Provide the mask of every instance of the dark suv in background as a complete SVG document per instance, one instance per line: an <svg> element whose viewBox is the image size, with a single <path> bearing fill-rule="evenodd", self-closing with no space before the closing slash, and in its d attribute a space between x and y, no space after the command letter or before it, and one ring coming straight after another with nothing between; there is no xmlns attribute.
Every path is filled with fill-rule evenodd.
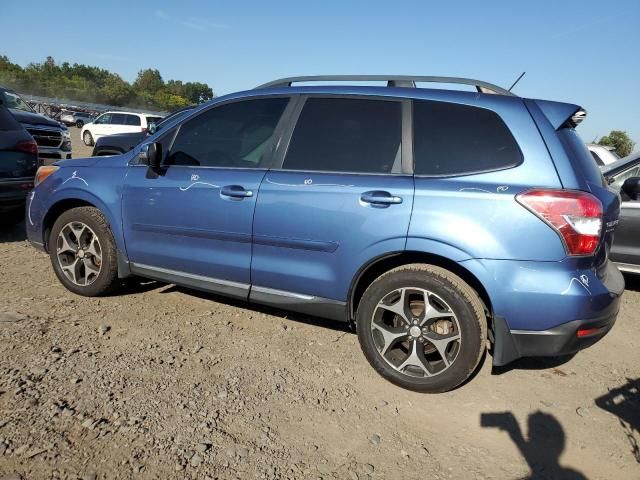
<svg viewBox="0 0 640 480"><path fill-rule="evenodd" d="M70 134L66 126L52 119L40 114L36 113L27 102L15 92L7 88L0 87L0 99L9 110L17 121L32 135L38 146L38 156L40 163L52 163L58 160L71 159L72 155L71 139Z"/></svg>
<svg viewBox="0 0 640 480"><path fill-rule="evenodd" d="M32 189L37 166L37 145L32 137L14 117L1 100L0 102L0 227L15 224L24 219L25 202L28 192Z"/></svg>

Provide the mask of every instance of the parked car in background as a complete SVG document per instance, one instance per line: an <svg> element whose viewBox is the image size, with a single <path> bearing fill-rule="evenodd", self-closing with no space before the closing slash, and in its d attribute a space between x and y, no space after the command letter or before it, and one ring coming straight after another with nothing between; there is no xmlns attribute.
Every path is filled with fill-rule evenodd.
<svg viewBox="0 0 640 480"><path fill-rule="evenodd" d="M0 99L10 111L14 117L29 133L34 139L38 146L38 157L40 163L52 163L58 160L70 159L72 150L70 134L66 126L61 123L43 115L38 114L15 92L6 88L0 87Z"/></svg>
<svg viewBox="0 0 640 480"><path fill-rule="evenodd" d="M91 114L86 112L72 111L64 111L59 118L61 122L68 126L75 126L78 128L82 128L86 123L90 123L94 120L95 116Z"/></svg>
<svg viewBox="0 0 640 480"><path fill-rule="evenodd" d="M615 238L610 253L610 258L617 263L620 270L633 273L640 274L640 153L635 153L606 166L601 170L611 187L620 193L622 200L619 222L616 228Z"/></svg>
<svg viewBox="0 0 640 480"><path fill-rule="evenodd" d="M95 141L101 137L104 136L122 133L131 133L135 132L142 133L146 133L150 125L159 121L162 117L146 114L112 111L114 112L106 112L97 117L94 121L84 125L81 130L81 137L85 145L90 146L94 145Z"/></svg>
<svg viewBox="0 0 640 480"><path fill-rule="evenodd" d="M33 187L34 177L37 169L38 149L37 145L32 137L5 106L4 102L0 99L0 227L14 224L24 219L25 203L28 193Z"/></svg>
<svg viewBox="0 0 640 480"><path fill-rule="evenodd" d="M599 145L600 144L587 144L587 147L594 160L595 160L598 166L603 166L611 164L615 162L621 158L618 155L615 150L615 147Z"/></svg>
<svg viewBox="0 0 640 480"><path fill-rule="evenodd" d="M148 135L153 134L172 122L188 114L196 106L188 106L176 111L165 117L157 123L151 123L147 132L140 132L126 133L104 136L96 140L92 155L93 156L118 155L129 151L145 139Z"/></svg>
<svg viewBox="0 0 640 480"><path fill-rule="evenodd" d="M574 353L595 343L607 334L615 322L624 285L622 274L607 257L620 207L619 195L610 190L575 128L585 115L578 105L522 98L500 87L476 80L438 77L330 76L287 78L211 101L151 136L124 155L91 158L40 168L32 202L27 210L27 235L32 245L49 252L53 270L66 289L84 296L101 296L118 286L118 278L137 275L263 304L356 324L360 346L373 368L386 379L405 388L430 393L453 389L472 375L491 340L494 365L503 365L523 356L555 356ZM478 92L417 88L416 81L473 85ZM361 86L358 82L382 80L389 86ZM356 83L349 86L326 85L337 80ZM294 84L323 82L312 86Z"/></svg>

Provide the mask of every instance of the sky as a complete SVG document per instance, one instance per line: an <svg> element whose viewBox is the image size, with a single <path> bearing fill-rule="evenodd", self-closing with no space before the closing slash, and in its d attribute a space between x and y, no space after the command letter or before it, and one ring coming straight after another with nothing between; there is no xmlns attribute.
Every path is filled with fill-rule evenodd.
<svg viewBox="0 0 640 480"><path fill-rule="evenodd" d="M323 74L404 74L470 77L509 87L521 72L528 72L513 91L520 96L570 102L583 106L589 114L578 130L586 142L616 129L627 131L636 142L640 142L640 0L432 1L333 1L225 1L183 0L171 2L138 0L101 2L47 1L3 0L0 34L0 54L23 66L53 56L57 62L83 63L106 68L133 82L140 69L157 68L165 79L207 82L217 95L248 89L270 80L289 76Z"/></svg>

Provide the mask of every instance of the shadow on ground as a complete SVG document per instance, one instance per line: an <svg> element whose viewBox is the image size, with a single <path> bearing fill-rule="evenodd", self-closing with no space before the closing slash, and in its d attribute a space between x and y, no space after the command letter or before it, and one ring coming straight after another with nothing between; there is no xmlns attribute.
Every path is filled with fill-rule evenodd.
<svg viewBox="0 0 640 480"><path fill-rule="evenodd" d="M640 463L640 448L637 437L640 437L640 378L632 379L627 378L627 383L620 387L612 389L606 394L595 399L596 405L602 409L617 416L621 427L629 442L631 447L631 451L638 463Z"/></svg>
<svg viewBox="0 0 640 480"><path fill-rule="evenodd" d="M26 240L26 233L24 221L20 223L16 225L7 225L0 219L0 243L17 242Z"/></svg>
<svg viewBox="0 0 640 480"><path fill-rule="evenodd" d="M174 285L169 285L159 292L164 294L175 292L180 292L188 295L234 307L246 309L259 313L263 313L306 324L347 333L351 332L349 326L346 322L342 322L305 315L270 307L260 305L240 300L236 300L211 293L196 290Z"/></svg>
<svg viewBox="0 0 640 480"><path fill-rule="evenodd" d="M526 439L514 415L510 412L482 413L480 417L481 426L487 428L496 428L508 434L529 466L531 473L526 479L531 480L551 479L574 480L586 480L587 477L580 472L571 468L560 465L559 460L566 444L566 435L561 424L553 415L538 411L529 415L527 422L527 434Z"/></svg>

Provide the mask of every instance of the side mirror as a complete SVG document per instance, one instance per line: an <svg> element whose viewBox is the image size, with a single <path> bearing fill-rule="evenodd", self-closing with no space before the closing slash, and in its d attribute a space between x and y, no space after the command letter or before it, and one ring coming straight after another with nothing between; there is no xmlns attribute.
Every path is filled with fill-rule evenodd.
<svg viewBox="0 0 640 480"><path fill-rule="evenodd" d="M155 134L157 132L158 128L155 122L153 122L149 125L148 130L148 134L151 135Z"/></svg>
<svg viewBox="0 0 640 480"><path fill-rule="evenodd" d="M151 169L155 171L159 171L161 167L162 157L162 145L157 142L154 142L143 145L138 155L139 163L140 164L148 165Z"/></svg>
<svg viewBox="0 0 640 480"><path fill-rule="evenodd" d="M621 188L621 192L622 192L632 200L637 200L640 195L640 177L632 177L625 180Z"/></svg>

